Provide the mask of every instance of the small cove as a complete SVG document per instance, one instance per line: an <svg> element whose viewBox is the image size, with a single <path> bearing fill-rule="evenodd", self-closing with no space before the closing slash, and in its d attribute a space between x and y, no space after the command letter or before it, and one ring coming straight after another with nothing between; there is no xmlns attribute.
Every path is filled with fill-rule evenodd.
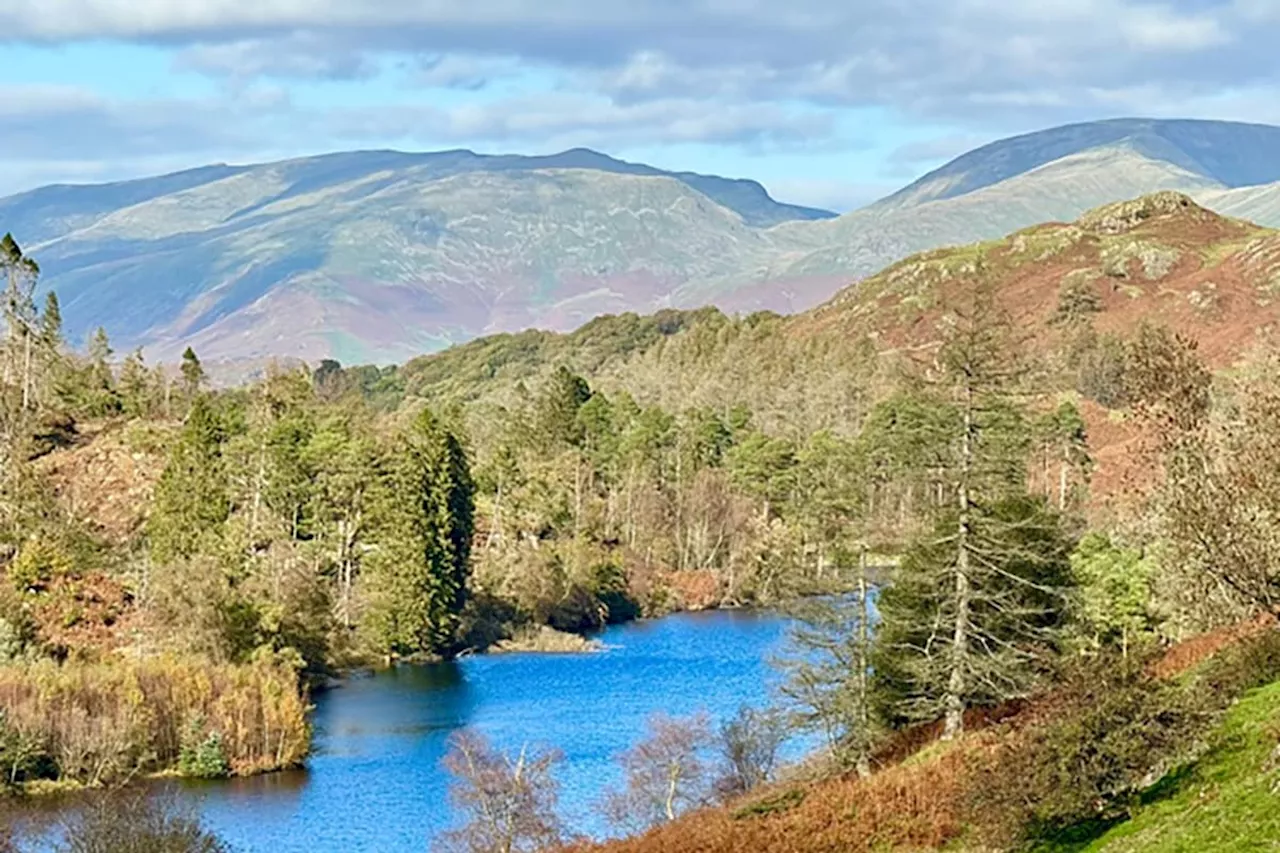
<svg viewBox="0 0 1280 853"><path fill-rule="evenodd" d="M595 808L605 787L620 779L613 757L643 737L647 719L657 711L680 716L706 710L715 722L733 715L741 704L759 705L769 701L777 679L769 659L785 649L786 621L774 613L723 611L686 614L610 627L598 636L606 650L584 654L512 654L475 656L445 664L401 666L386 671L354 675L316 697L314 752L304 770L222 782L177 785L178 795L199 810L207 825L241 853L300 853L319 850L368 851L428 851L432 840L456 819L448 800L449 777L441 765L450 733L471 726L512 753L526 743L557 748L565 757L558 769L563 817L574 831L599 837L609 830ZM805 744L791 744L789 757L798 757Z"/></svg>

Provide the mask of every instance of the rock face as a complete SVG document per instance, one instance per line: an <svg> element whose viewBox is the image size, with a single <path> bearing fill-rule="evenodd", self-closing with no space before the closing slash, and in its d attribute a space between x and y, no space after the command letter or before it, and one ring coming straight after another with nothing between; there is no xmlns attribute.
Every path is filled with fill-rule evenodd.
<svg viewBox="0 0 1280 853"><path fill-rule="evenodd" d="M43 286L57 289L73 342L103 324L120 351L144 345L150 358L171 361L192 344L206 361L334 357L346 362L397 361L485 334L534 327L565 331L603 313L714 305L731 312L800 312L819 304L847 284L918 251L994 238L1042 221L1070 221L1091 208L1150 192L1171 191L1233 216L1280 225L1280 182L1280 144L1280 128L1225 123L1126 120L1071 126L1007 140L970 152L874 206L842 216L779 203L754 182L659 170L580 149L542 158L486 157L468 152L356 152L253 166L214 166L157 178L91 187L50 187L0 201L0 231L10 230L44 269Z"/></svg>
<svg viewBox="0 0 1280 853"><path fill-rule="evenodd" d="M1177 192L1165 191L1122 202L1106 205L1088 212L1079 219L1078 224L1082 228L1103 234L1112 235L1128 232L1148 221L1162 217L1176 216L1204 222L1210 221L1215 215L1199 205L1187 195Z"/></svg>

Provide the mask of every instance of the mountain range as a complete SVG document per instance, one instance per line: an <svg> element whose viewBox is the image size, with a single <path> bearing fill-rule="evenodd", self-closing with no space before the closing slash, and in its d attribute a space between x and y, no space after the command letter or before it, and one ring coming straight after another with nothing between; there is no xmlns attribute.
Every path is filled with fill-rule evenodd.
<svg viewBox="0 0 1280 853"><path fill-rule="evenodd" d="M334 357L346 362L396 361L493 332L533 327L568 330L600 314L710 305L732 312L799 312L821 303L843 287L917 251L995 238L1037 222L1070 220L1099 205L1161 190L1177 190L1218 213L1280 226L1280 127L1188 120L1119 119L1062 127L995 142L969 152L873 205L844 215L779 203L758 182L655 169L579 148L548 157L488 156L459 151L420 154L385 151L350 152L249 166L215 165L159 177L99 185L45 187L0 200L0 223L42 264L42 287L57 289L73 341L102 324L120 350L144 345L151 359L171 360L189 343L207 360Z"/></svg>

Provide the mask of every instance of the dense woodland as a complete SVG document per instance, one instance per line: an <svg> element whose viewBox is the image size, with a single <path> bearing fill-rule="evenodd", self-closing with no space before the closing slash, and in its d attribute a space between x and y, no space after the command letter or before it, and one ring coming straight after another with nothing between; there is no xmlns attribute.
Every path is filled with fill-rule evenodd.
<svg viewBox="0 0 1280 853"><path fill-rule="evenodd" d="M1093 328L1102 304L1087 284L1065 282L1050 318L1054 349L1013 318L981 261L948 282L919 342L877 348L871 335L801 333L772 314L730 319L712 311L601 318L568 337L535 332L487 339L399 367L270 368L255 382L215 389L190 349L177 372L146 367L139 352L119 358L100 329L81 353L63 341L56 295L35 306L38 266L6 237L0 504L0 758L7 787L55 779L102 785L161 770L208 777L264 771L301 762L307 753L306 691L346 667L445 656L533 637L542 625L571 633L682 608L777 605L797 617L785 687L774 709L747 709L717 732L704 720L661 720L621 763L626 783L602 804L618 824L641 832L778 783L777 744L797 728L823 735L825 771L870 783L921 730L954 742L975 723L1049 694L1065 697L1056 722L990 765L989 798L957 807L955 819L1011 849L1078 823L1122 818L1138 793L1190 755L1231 697L1280 675L1267 633L1256 651L1215 665L1215 705L1155 677L1151 662L1186 637L1276 613L1280 448L1280 351L1261 347L1243 368L1215 378L1190 339L1153 324L1118 335ZM457 805L474 819L448 842L466 851L531 850L573 841L555 813L554 753L508 758L464 732L448 762L458 777ZM117 529L72 506L55 464L111 439L154 466L136 523ZM1136 429L1145 478L1097 500L1085 404ZM1013 769L1031 759L1038 769L1023 780L1040 801L1018 800ZM762 814L787 812L799 799L762 806Z"/></svg>

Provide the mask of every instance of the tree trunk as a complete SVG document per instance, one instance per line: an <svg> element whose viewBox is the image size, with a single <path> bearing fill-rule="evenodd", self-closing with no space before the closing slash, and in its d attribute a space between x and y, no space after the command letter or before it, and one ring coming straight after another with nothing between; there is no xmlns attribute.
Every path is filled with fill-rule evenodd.
<svg viewBox="0 0 1280 853"><path fill-rule="evenodd" d="M1070 449L1069 447L1064 450L1063 458L1060 465L1059 478L1059 482L1058 507L1060 511L1064 511L1066 507L1068 488L1069 460Z"/></svg>
<svg viewBox="0 0 1280 853"><path fill-rule="evenodd" d="M669 769L669 782L667 796L664 804L666 817L668 821L674 821L676 818L675 807L675 801L678 791L678 785L681 774L681 766L677 763L673 763Z"/></svg>
<svg viewBox="0 0 1280 853"><path fill-rule="evenodd" d="M959 510L954 597L955 615L954 619L949 678L944 698L945 718L943 740L949 740L962 732L967 688L966 666L968 653L971 588L970 589L971 505L970 486L973 453L972 440L974 403L972 381L968 380L965 389L964 428L962 437L960 467L957 488Z"/></svg>
<svg viewBox="0 0 1280 853"><path fill-rule="evenodd" d="M502 535L502 520L501 513L502 509L503 487L503 478L499 476L495 491L495 497L492 524L486 542L486 549L491 548L497 543L501 541Z"/></svg>
<svg viewBox="0 0 1280 853"><path fill-rule="evenodd" d="M30 410L31 384L31 334L29 328L24 336L24 360L23 375L22 398L22 408L24 412Z"/></svg>
<svg viewBox="0 0 1280 853"><path fill-rule="evenodd" d="M857 681L859 693L859 753L857 757L856 770L860 777L865 778L870 775L871 769L867 746L870 726L869 703L868 649L870 640L869 627L869 588L867 576L867 548L864 543L859 550L859 570L858 579L859 613L857 665Z"/></svg>

